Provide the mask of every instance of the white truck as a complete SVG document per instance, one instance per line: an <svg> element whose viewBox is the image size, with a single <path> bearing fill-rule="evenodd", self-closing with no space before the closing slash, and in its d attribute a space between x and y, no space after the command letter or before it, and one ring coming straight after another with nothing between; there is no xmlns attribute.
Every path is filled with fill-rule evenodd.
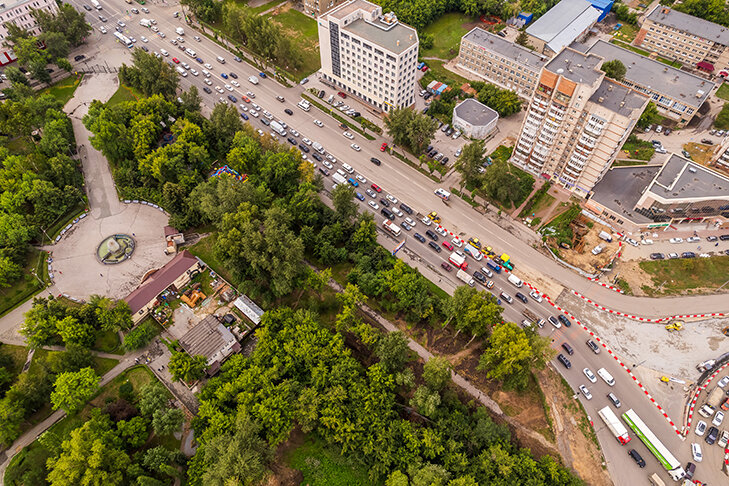
<svg viewBox="0 0 729 486"><path fill-rule="evenodd" d="M609 407L605 407L602 409L598 410L598 414L609 430L620 444L624 445L631 441L631 439L627 429Z"/></svg>
<svg viewBox="0 0 729 486"><path fill-rule="evenodd" d="M91 4L98 10L102 10L102 8L98 0L91 0Z"/></svg>
<svg viewBox="0 0 729 486"><path fill-rule="evenodd" d="M312 144L312 148L321 154L324 154L325 152L324 148L323 147L320 143L316 142L313 142Z"/></svg>
<svg viewBox="0 0 729 486"><path fill-rule="evenodd" d="M182 36L186 35L184 33L184 29L181 27L177 27L175 30L175 31L178 35Z"/></svg>
<svg viewBox="0 0 729 486"><path fill-rule="evenodd" d="M286 130L283 127L283 126L276 121L271 121L270 124L271 129L272 129L277 133L283 137L285 137L287 134Z"/></svg>
<svg viewBox="0 0 729 486"><path fill-rule="evenodd" d="M468 273L461 269L459 269L457 273L457 277L468 285L472 287L474 287L475 283L473 278Z"/></svg>
<svg viewBox="0 0 729 486"><path fill-rule="evenodd" d="M453 252L449 257L449 262L453 264L457 268L464 270L468 268L468 264L465 257L462 253L458 252Z"/></svg>
<svg viewBox="0 0 729 486"><path fill-rule="evenodd" d="M347 182L345 178L338 173L335 172L332 176L333 181L337 184L346 184Z"/></svg>
<svg viewBox="0 0 729 486"><path fill-rule="evenodd" d="M257 85L259 81L258 82L258 78L254 76L250 76L248 79L249 82L255 85Z"/></svg>
<svg viewBox="0 0 729 486"><path fill-rule="evenodd" d="M151 20L149 19L144 18L140 19L140 24L141 26L149 28L153 25Z"/></svg>
<svg viewBox="0 0 729 486"><path fill-rule="evenodd" d="M515 275L512 272L508 277L508 281L513 285L518 288L521 288L523 285L523 281Z"/></svg>
<svg viewBox="0 0 729 486"><path fill-rule="evenodd" d="M393 223L393 222L386 219L385 221L384 219L382 226L396 237L399 237L401 233L401 230L399 226ZM339 174L334 174L337 175Z"/></svg>

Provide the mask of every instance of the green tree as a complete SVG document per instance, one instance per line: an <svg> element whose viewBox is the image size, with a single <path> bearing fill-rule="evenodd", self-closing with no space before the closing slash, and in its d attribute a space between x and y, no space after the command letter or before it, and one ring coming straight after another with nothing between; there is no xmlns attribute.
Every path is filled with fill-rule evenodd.
<svg viewBox="0 0 729 486"><path fill-rule="evenodd" d="M483 175L483 190L491 197L504 204L509 204L520 199L522 194L522 189L517 176L512 174L510 165L507 161L495 160Z"/></svg>
<svg viewBox="0 0 729 486"><path fill-rule="evenodd" d="M98 301L95 311L96 319L99 325L102 330L116 333L121 330L128 330L132 328L133 324L131 316L131 311L128 304L123 300L113 301L107 298L103 298Z"/></svg>
<svg viewBox="0 0 729 486"><path fill-rule="evenodd" d="M357 213L358 207L354 200L354 189L348 184L340 184L335 188L334 188L331 194L332 202L339 217L344 221L350 221Z"/></svg>
<svg viewBox="0 0 729 486"><path fill-rule="evenodd" d="M481 89L477 95L478 101L485 104L494 110L498 112L499 116L504 117L517 113L521 110L522 101L515 92L507 89L503 89L491 84L485 84Z"/></svg>
<svg viewBox="0 0 729 486"><path fill-rule="evenodd" d="M6 256L0 256L0 288L9 287L22 276L23 272L21 267Z"/></svg>
<svg viewBox="0 0 729 486"><path fill-rule="evenodd" d="M646 106L644 110L636 124L636 128L644 129L654 124L658 124L662 121L662 117L659 113L656 106L653 102L649 102Z"/></svg>
<svg viewBox="0 0 729 486"><path fill-rule="evenodd" d="M203 377L207 367L206 357L199 355L192 357L184 352L174 352L169 361L169 370L172 376L175 381L182 381L191 383Z"/></svg>
<svg viewBox="0 0 729 486"><path fill-rule="evenodd" d="M461 191L464 186L475 186L480 185L481 174L483 170L483 164L486 160L484 154L484 140L476 140L469 143L463 148L460 156L456 161L454 165L456 170L462 175L461 186Z"/></svg>
<svg viewBox="0 0 729 486"><path fill-rule="evenodd" d="M180 98L182 101L181 106L184 111L199 112L202 103L202 99L196 86L192 85L188 90L181 93Z"/></svg>
<svg viewBox="0 0 729 486"><path fill-rule="evenodd" d="M0 443L8 447L20 434L22 425L25 417L25 413L22 404L11 400L6 397L0 401Z"/></svg>
<svg viewBox="0 0 729 486"><path fill-rule="evenodd" d="M156 410L153 415L152 424L154 430L157 435L168 435L180 430L181 427L184 420L184 415L181 409L175 408L164 410Z"/></svg>
<svg viewBox="0 0 729 486"><path fill-rule="evenodd" d="M70 49L69 43L64 34L60 32L49 31L45 31L40 34L39 39L41 41L46 45L46 49L48 53L49 59L65 58L69 55Z"/></svg>
<svg viewBox="0 0 729 486"><path fill-rule="evenodd" d="M168 449L161 445L156 447L149 449L144 453L143 464L145 468L152 472L165 474L169 469L165 466L170 466L170 464L179 460L180 458L180 452Z"/></svg>
<svg viewBox="0 0 729 486"><path fill-rule="evenodd" d="M399 470L395 470L390 474L385 482L385 486L409 486L409 478L404 473Z"/></svg>
<svg viewBox="0 0 729 486"><path fill-rule="evenodd" d="M714 127L718 129L725 130L729 129L729 104L725 103L716 118L714 122Z"/></svg>
<svg viewBox="0 0 729 486"><path fill-rule="evenodd" d="M379 337L374 349L375 354L383 365L389 372L394 373L401 370L404 365L408 361L409 355L408 338L400 331L386 333Z"/></svg>
<svg viewBox="0 0 729 486"><path fill-rule="evenodd" d="M63 34L68 44L75 47L81 45L91 32L91 27L85 20L84 13L78 11L71 5L66 3L62 3L57 14L53 14L40 9L31 11L42 32L57 32Z"/></svg>
<svg viewBox="0 0 729 486"><path fill-rule="evenodd" d="M450 475L444 467L439 465L428 463L419 467L412 466L410 473L411 479L411 486L446 486Z"/></svg>
<svg viewBox="0 0 729 486"><path fill-rule="evenodd" d="M96 374L92 368L88 367L75 372L69 372L61 373L57 378L54 385L54 389L51 395L51 401L54 410L61 408L68 413L72 413L78 410L95 394L99 387L100 377Z"/></svg>
<svg viewBox="0 0 729 486"><path fill-rule="evenodd" d="M151 418L156 411L167 409L169 401L169 397L167 389L162 384L157 381L155 381L142 386L140 390L140 396L138 405L141 413L146 416Z"/></svg>
<svg viewBox="0 0 729 486"><path fill-rule="evenodd" d="M616 59L616 60L607 61L602 64L600 69L605 73L606 77L614 79L619 81L623 80L627 70L625 66L621 61Z"/></svg>
<svg viewBox="0 0 729 486"><path fill-rule="evenodd" d="M54 62L58 68L65 70L65 71L70 73L74 70L73 66L69 60L67 58L63 57L58 57Z"/></svg>
<svg viewBox="0 0 729 486"><path fill-rule="evenodd" d="M159 58L138 48L133 50L132 55L133 63L130 67L123 63L119 71L119 78L121 83L134 88L138 90L148 97L153 95L158 94L170 100L176 98L176 92L179 86L179 78L173 67L172 69L163 58Z"/></svg>
<svg viewBox="0 0 729 486"><path fill-rule="evenodd" d="M56 326L58 333L66 344L72 344L88 348L93 344L95 336L94 329L87 322L80 322L75 318L69 315L56 322Z"/></svg>
<svg viewBox="0 0 729 486"><path fill-rule="evenodd" d="M222 155L226 154L233 142L235 134L243 128L242 120L235 106L223 103L218 103L214 107L204 131L211 142L213 153Z"/></svg>
<svg viewBox="0 0 729 486"><path fill-rule="evenodd" d="M532 45L531 45L529 41L529 37L525 30L521 30L516 39L515 40L516 43L522 46L530 49L534 49Z"/></svg>
<svg viewBox="0 0 729 486"><path fill-rule="evenodd" d="M149 435L148 426L148 421L143 417L137 416L127 420L120 420L116 425L119 436L125 441L127 447L136 449L144 445Z"/></svg>
<svg viewBox="0 0 729 486"><path fill-rule="evenodd" d="M153 323L149 321L144 321L139 325L130 331L125 335L123 343L125 350L130 351L139 349L145 346L156 336L159 331Z"/></svg>
<svg viewBox="0 0 729 486"><path fill-rule="evenodd" d="M433 356L425 363L423 373L423 378L427 386L432 390L438 392L442 391L451 380L451 365L446 358L439 356Z"/></svg>
<svg viewBox="0 0 729 486"><path fill-rule="evenodd" d="M431 390L428 386L422 385L416 389L409 403L414 408L422 415L429 417L435 417L436 414L441 403L441 397L438 391Z"/></svg>

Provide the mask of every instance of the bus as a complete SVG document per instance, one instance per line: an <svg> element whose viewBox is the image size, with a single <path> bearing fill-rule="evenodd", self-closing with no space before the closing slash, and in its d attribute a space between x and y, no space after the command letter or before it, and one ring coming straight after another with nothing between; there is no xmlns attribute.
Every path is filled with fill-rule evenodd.
<svg viewBox="0 0 729 486"><path fill-rule="evenodd" d="M132 48L134 46L133 45L132 41L119 32L115 32L114 34L117 39L124 45L128 48Z"/></svg>
<svg viewBox="0 0 729 486"><path fill-rule="evenodd" d="M632 409L631 409L622 414L623 419L636 435L646 446L666 470L675 482L685 478L685 472L679 462Z"/></svg>
<svg viewBox="0 0 729 486"><path fill-rule="evenodd" d="M610 431L621 445L627 444L631 439L625 426L621 423L617 417L609 407L598 410L598 414Z"/></svg>

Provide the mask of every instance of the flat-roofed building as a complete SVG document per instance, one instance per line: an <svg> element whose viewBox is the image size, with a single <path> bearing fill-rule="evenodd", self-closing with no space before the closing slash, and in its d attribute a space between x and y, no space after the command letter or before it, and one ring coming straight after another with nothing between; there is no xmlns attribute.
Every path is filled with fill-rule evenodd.
<svg viewBox="0 0 729 486"><path fill-rule="evenodd" d="M317 17L327 10L333 7L342 1L340 0L303 0L301 3L301 7L304 13L312 16Z"/></svg>
<svg viewBox="0 0 729 486"><path fill-rule="evenodd" d="M495 130L499 117L497 112L473 98L467 98L454 107L453 114L453 126L462 131L467 138L484 139Z"/></svg>
<svg viewBox="0 0 729 486"><path fill-rule="evenodd" d="M319 44L323 78L331 84L384 111L389 111L393 108L410 106L415 103L416 70L419 41L416 30L399 22L393 13L383 14L381 6L363 0L349 0L326 12L318 18Z"/></svg>
<svg viewBox="0 0 729 486"><path fill-rule="evenodd" d="M621 83L647 95L656 106L661 114L677 122L680 127L688 123L698 111L700 107L708 97L715 84L702 77L674 68L663 63L599 39L587 52L603 57L605 61L620 60L626 66L626 74Z"/></svg>
<svg viewBox="0 0 729 486"><path fill-rule="evenodd" d="M515 92L519 95L526 98L531 97L542 69L549 59L545 56L486 31L477 26L462 37L457 63L459 67L479 78Z"/></svg>
<svg viewBox="0 0 729 486"><path fill-rule="evenodd" d="M656 53L670 60L675 60L711 74L719 74L724 71L724 76L729 75L729 28L658 4L646 17L634 41L635 45Z"/></svg>
<svg viewBox="0 0 729 486"><path fill-rule="evenodd" d="M531 45L539 52L551 57L560 52L575 41L585 36L600 17L601 12L593 7L592 3L586 0L562 0L533 23L526 30Z"/></svg>
<svg viewBox="0 0 729 486"><path fill-rule="evenodd" d="M604 60L597 55L582 53L567 47L543 69L536 89L533 96L511 159L513 163L534 173L550 179L581 196L586 196L609 168L648 102L648 97L604 76L598 68Z"/></svg>

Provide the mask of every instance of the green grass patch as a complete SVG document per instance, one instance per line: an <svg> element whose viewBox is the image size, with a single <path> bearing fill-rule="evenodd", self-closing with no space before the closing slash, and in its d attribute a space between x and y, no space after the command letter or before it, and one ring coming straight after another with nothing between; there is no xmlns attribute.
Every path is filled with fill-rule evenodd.
<svg viewBox="0 0 729 486"><path fill-rule="evenodd" d="M356 456L351 454L343 456L333 447L326 444L325 440L313 435L309 435L301 446L289 453L285 459L289 466L302 472L303 476L302 484L310 486L345 486L358 485L363 486L376 484L370 481L367 468L364 464L357 461Z"/></svg>
<svg viewBox="0 0 729 486"><path fill-rule="evenodd" d="M12 154L26 154L30 153L33 149L33 145L30 141L28 137L20 136L9 140L3 137L3 143L8 149Z"/></svg>
<svg viewBox="0 0 729 486"><path fill-rule="evenodd" d="M581 213L581 207L577 204L574 203L563 212L551 220L545 227L542 234L555 237L557 244L561 243L572 244L572 240L573 232L569 224Z"/></svg>
<svg viewBox="0 0 729 486"><path fill-rule="evenodd" d="M446 84L453 89L459 89L464 84L470 83L467 79L460 76L446 69L443 61L431 60L425 61L429 68L429 69L421 79L419 84L424 88L433 80L435 80Z"/></svg>
<svg viewBox="0 0 729 486"><path fill-rule="evenodd" d="M424 29L423 33L433 35L433 48L420 50L420 57L436 57L442 59L450 59L458 55L461 38L470 30L467 25L475 21L475 18L456 12L451 12L443 15ZM431 61L426 61L429 65Z"/></svg>
<svg viewBox="0 0 729 486"><path fill-rule="evenodd" d="M714 290L726 283L729 278L729 256L716 256L709 258L677 259L646 261L639 262L640 268L650 275L653 284L651 293L659 293L664 295L677 294L698 289Z"/></svg>
<svg viewBox="0 0 729 486"><path fill-rule="evenodd" d="M259 14L276 6L285 3L285 0L273 0L257 7L249 7L252 12ZM233 3L237 3L240 5L246 5L247 7L248 1L240 2L236 1Z"/></svg>
<svg viewBox="0 0 729 486"><path fill-rule="evenodd" d="M639 160L616 160L612 165L612 167L633 166L643 165L647 165L647 161Z"/></svg>
<svg viewBox="0 0 729 486"><path fill-rule="evenodd" d="M651 159L655 152L655 147L650 142L639 139L634 135L631 134L621 149L624 154L631 159L643 160L647 161Z"/></svg>
<svg viewBox="0 0 729 486"><path fill-rule="evenodd" d="M34 247L29 247L23 272L23 276L8 287L0 288L0 317L24 302L42 290L47 287L48 277L46 259L47 253L39 250Z"/></svg>
<svg viewBox="0 0 729 486"><path fill-rule="evenodd" d="M230 272L215 256L214 249L217 236L213 233L202 239L194 245L188 248L191 253L201 259L215 272L229 282L233 283L233 276Z"/></svg>
<svg viewBox="0 0 729 486"><path fill-rule="evenodd" d="M532 213L535 214L542 209L551 205L555 198L547 193L551 187L551 183L547 182L540 187L533 195L521 211L518 217L523 218L528 216Z"/></svg>
<svg viewBox="0 0 729 486"><path fill-rule="evenodd" d="M729 101L729 84L725 83L723 83L719 88L716 93L716 96L725 100Z"/></svg>
<svg viewBox="0 0 729 486"><path fill-rule="evenodd" d="M308 16L293 8L289 8L279 12L275 11L267 15L273 21L281 25L284 34L292 40L294 44L298 46L303 58L302 67L296 70L292 69L287 66L280 66L292 75L298 81L307 75L315 72L319 70L321 66L318 41L318 28L316 20Z"/></svg>
<svg viewBox="0 0 729 486"><path fill-rule="evenodd" d="M506 161L510 158L513 151L513 147L509 147L501 145L495 149L490 155L493 160L498 161L496 160Z"/></svg>
<svg viewBox="0 0 729 486"><path fill-rule="evenodd" d="M116 92L113 94L107 102L108 106L113 106L125 102L130 101L134 101L138 100L141 96L141 94L137 93L130 87L120 85Z"/></svg>
<svg viewBox="0 0 729 486"><path fill-rule="evenodd" d="M93 358L93 369L99 376L103 376L116 366L119 362L119 360L95 356Z"/></svg>
<svg viewBox="0 0 729 486"><path fill-rule="evenodd" d="M98 331L95 342L92 349L103 352L123 355L124 353L119 338L118 333L110 331Z"/></svg>
<svg viewBox="0 0 729 486"><path fill-rule="evenodd" d="M72 98L83 76L84 75L78 76L71 75L68 77L59 81L48 88L44 89L40 94L50 94L60 101L64 105Z"/></svg>

